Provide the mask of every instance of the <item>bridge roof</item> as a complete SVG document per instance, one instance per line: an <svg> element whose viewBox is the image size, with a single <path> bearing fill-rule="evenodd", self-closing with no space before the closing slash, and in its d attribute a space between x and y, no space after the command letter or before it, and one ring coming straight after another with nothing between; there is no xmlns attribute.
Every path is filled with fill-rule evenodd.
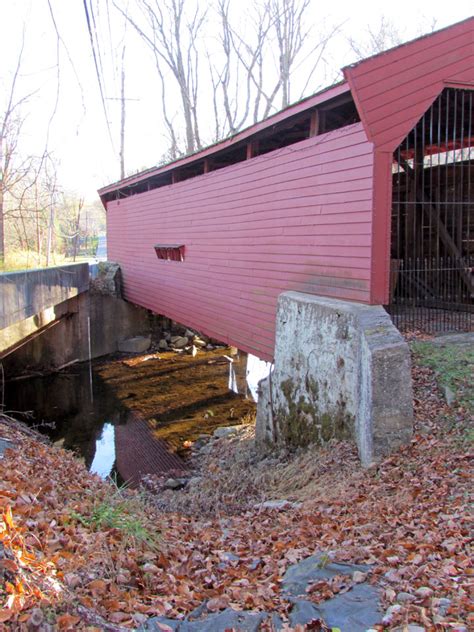
<svg viewBox="0 0 474 632"><path fill-rule="evenodd" d="M150 185L150 180L166 174L174 178L169 183L175 183L174 171L184 167L190 168L206 158L219 158L228 151L242 147L244 141L250 142L272 132L278 133L276 126L300 120L301 116L317 109L330 111L340 103L349 100L354 102L368 138L379 149L386 152L392 152L424 113L434 99L446 85L474 88L474 18L470 17L465 20L365 59L344 68L344 80L296 103L228 138L199 151L161 166L156 166L98 189L104 203L112 198L111 193L127 195L144 191L145 184Z"/></svg>
<svg viewBox="0 0 474 632"><path fill-rule="evenodd" d="M211 156L223 150L230 148L260 132L271 128L278 123L311 109L341 95L350 92L349 84L345 81L341 81L333 85L325 88L315 94L305 98L281 110L262 121L252 125L230 137L209 146L203 149L163 165L150 168L141 172L117 181L98 190L100 197L125 186L129 186L148 178L173 170Z"/></svg>

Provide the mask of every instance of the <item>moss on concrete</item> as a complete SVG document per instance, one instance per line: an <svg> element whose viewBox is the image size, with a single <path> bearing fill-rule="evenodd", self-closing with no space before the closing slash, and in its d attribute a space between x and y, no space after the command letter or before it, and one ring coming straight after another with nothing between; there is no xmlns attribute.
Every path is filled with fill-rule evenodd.
<svg viewBox="0 0 474 632"><path fill-rule="evenodd" d="M297 389L291 378L280 382L280 388L286 399L286 406L279 407L275 414L275 421L280 439L283 443L293 448L314 443L320 445L325 443L334 438L343 439L349 438L352 434L354 421L353 416L345 412L345 402L339 402L334 412L321 412L318 405L319 385L312 377L306 376L306 387L311 397L311 402L302 395L297 396Z"/></svg>
<svg viewBox="0 0 474 632"><path fill-rule="evenodd" d="M319 385L317 381L311 376L310 375L306 375L305 383L306 387L307 390L313 400L318 400L319 396Z"/></svg>

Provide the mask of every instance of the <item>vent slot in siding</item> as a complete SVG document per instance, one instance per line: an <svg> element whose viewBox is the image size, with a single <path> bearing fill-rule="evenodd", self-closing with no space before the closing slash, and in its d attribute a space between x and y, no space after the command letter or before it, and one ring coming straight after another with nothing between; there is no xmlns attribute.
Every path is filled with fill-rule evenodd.
<svg viewBox="0 0 474 632"><path fill-rule="evenodd" d="M154 247L157 258L161 260L171 261L175 261L184 262L184 245L180 244L156 244Z"/></svg>

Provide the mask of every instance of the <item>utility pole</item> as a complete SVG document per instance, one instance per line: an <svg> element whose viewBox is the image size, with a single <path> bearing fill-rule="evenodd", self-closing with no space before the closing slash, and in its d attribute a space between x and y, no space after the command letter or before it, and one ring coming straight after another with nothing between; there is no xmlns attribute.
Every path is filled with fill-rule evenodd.
<svg viewBox="0 0 474 632"><path fill-rule="evenodd" d="M125 175L125 136L126 114L126 101L138 101L141 99L131 98L125 98L125 80L126 76L125 67L125 52L126 48L124 44L122 49L121 64L121 84L120 97L108 97L107 100L111 100L120 101L121 112L120 129L120 147L119 151L120 171L120 179L124 179Z"/></svg>
<svg viewBox="0 0 474 632"><path fill-rule="evenodd" d="M125 161L124 157L125 145L125 113L126 115L125 106L125 64L124 64L126 48L124 44L122 51L121 83L121 117L120 140L120 178L124 180L125 174Z"/></svg>

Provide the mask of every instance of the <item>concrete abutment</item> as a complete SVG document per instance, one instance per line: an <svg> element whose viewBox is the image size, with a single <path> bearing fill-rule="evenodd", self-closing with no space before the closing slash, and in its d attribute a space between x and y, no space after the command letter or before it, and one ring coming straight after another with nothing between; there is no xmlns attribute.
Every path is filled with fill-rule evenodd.
<svg viewBox="0 0 474 632"><path fill-rule="evenodd" d="M361 462L366 466L410 440L413 429L413 413L410 352L407 345L383 308L336 300L295 292L286 292L278 298L274 370L260 385L260 394L257 411L257 441L263 445L283 444L292 447L303 446L311 443L324 444L333 439L353 439L357 445Z"/></svg>

